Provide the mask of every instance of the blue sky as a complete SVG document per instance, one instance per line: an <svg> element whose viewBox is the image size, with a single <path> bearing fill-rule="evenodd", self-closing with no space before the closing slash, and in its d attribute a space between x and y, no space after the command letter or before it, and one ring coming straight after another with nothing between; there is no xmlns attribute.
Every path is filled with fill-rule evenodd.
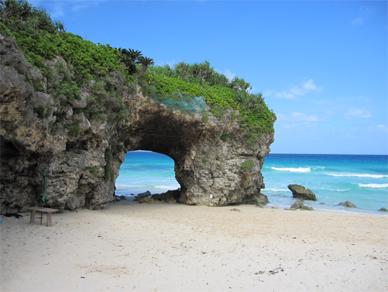
<svg viewBox="0 0 388 292"><path fill-rule="evenodd" d="M193 62L209 61L219 71L231 77L237 75L249 81L256 92L262 92L268 105L277 115L275 143L271 147L273 153L319 153L388 154L388 63L387 59L388 9L386 1L322 1L271 1L145 1L33 0L33 4L46 8L53 17L63 21L67 30L95 42L108 43L113 46L134 48L153 58L157 64L173 64L180 61Z"/></svg>

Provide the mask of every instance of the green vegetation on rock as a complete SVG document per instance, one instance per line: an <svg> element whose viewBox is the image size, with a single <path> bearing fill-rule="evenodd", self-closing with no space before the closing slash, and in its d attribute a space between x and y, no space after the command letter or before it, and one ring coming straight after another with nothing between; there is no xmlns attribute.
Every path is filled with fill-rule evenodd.
<svg viewBox="0 0 388 292"><path fill-rule="evenodd" d="M255 165L255 163L251 160L245 160L241 165L241 170L244 171L249 171L253 169Z"/></svg>
<svg viewBox="0 0 388 292"><path fill-rule="evenodd" d="M79 100L82 90L86 88L93 93L87 97L87 107L83 109L87 118L99 120L109 118L119 120L125 119L128 112L121 92L110 78L114 72L118 79L122 80L122 84L134 91L138 87L142 88L143 93L170 107L191 112L200 112L206 116L203 120L208 121L208 108L215 117L222 117L226 111L231 111L244 130L247 141L254 143L262 133L273 133L274 114L266 105L261 94L250 94L251 85L241 78L229 79L214 70L208 62L193 64L179 63L173 67L167 66L153 66L153 59L142 56L140 51L129 49L117 49L108 45L98 44L85 40L78 36L65 31L63 24L58 22L53 22L45 11L33 7L24 0L0 0L0 32L15 39L18 45L23 51L29 62L39 68L51 85L47 92L57 98L64 108L74 100ZM66 62L68 68L60 61L56 62L55 75L52 71L52 64L59 57ZM70 125L72 134L78 134L77 127ZM61 76L61 80L53 81L54 76ZM44 115L45 111L39 109L39 115Z"/></svg>

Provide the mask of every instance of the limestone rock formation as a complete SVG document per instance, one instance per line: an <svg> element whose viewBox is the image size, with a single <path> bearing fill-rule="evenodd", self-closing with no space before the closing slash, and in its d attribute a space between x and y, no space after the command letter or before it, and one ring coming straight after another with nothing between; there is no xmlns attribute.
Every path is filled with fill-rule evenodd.
<svg viewBox="0 0 388 292"><path fill-rule="evenodd" d="M292 193L293 197L305 200L311 200L316 201L317 199L315 194L309 189L308 189L301 185L293 184L289 184L288 187Z"/></svg>
<svg viewBox="0 0 388 292"><path fill-rule="evenodd" d="M83 86L79 95L72 98L72 86L64 87L72 73L71 66L60 57L45 61L50 74L46 75L28 62L13 40L0 34L0 132L1 166L0 191L0 213L38 204L43 191L48 195L47 206L70 209L83 207L94 208L114 200L115 182L119 168L127 151L142 149L165 153L174 159L176 178L182 188L178 200L183 203L217 206L239 203L259 194L264 185L260 171L264 157L269 151L269 146L273 141L273 134L263 134L254 141L247 141L231 112L226 112L218 119L207 109L203 112L189 112L169 107L136 90L130 89L119 73L109 72L97 82L93 80ZM120 119L121 109L116 104L117 96L125 105L126 119ZM102 96L104 101L102 105L94 101ZM46 172L47 186L42 182ZM54 96L54 88L60 88Z"/></svg>

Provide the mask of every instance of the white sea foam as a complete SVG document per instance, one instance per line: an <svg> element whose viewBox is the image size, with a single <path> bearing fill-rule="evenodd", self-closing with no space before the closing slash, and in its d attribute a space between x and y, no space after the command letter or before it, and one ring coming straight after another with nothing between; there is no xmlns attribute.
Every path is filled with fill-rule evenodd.
<svg viewBox="0 0 388 292"><path fill-rule="evenodd" d="M379 184L375 184L371 183L372 184L358 184L359 187L366 188L378 189L383 188L388 188L388 183Z"/></svg>
<svg viewBox="0 0 388 292"><path fill-rule="evenodd" d="M279 188L273 187L275 188L265 188L265 191L280 192L289 191L288 189L284 188Z"/></svg>
<svg viewBox="0 0 388 292"><path fill-rule="evenodd" d="M291 168L275 167L271 167L271 169L278 171L290 172L297 173L307 173L311 172L311 168L309 167L301 167Z"/></svg>
<svg viewBox="0 0 388 292"><path fill-rule="evenodd" d="M327 175L337 177L351 177L368 178L388 178L388 175L382 174L378 174L360 173L327 173Z"/></svg>
<svg viewBox="0 0 388 292"><path fill-rule="evenodd" d="M352 190L348 188L343 188L327 187L319 187L318 190L326 191L339 192L346 192ZM317 189L316 187L315 189Z"/></svg>

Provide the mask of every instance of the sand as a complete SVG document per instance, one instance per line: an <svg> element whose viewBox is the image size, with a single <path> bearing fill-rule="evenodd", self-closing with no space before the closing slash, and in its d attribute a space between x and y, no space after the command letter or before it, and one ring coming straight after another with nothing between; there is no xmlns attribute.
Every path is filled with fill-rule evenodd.
<svg viewBox="0 0 388 292"><path fill-rule="evenodd" d="M22 219L6 218L0 226L1 236L1 259L0 291L7 291L256 291L388 291L388 216L314 211L293 211L245 206L215 208L169 204L137 204L123 201L109 205L105 210L95 211L83 210L58 214L53 217L54 226L29 225L27 213Z"/></svg>

